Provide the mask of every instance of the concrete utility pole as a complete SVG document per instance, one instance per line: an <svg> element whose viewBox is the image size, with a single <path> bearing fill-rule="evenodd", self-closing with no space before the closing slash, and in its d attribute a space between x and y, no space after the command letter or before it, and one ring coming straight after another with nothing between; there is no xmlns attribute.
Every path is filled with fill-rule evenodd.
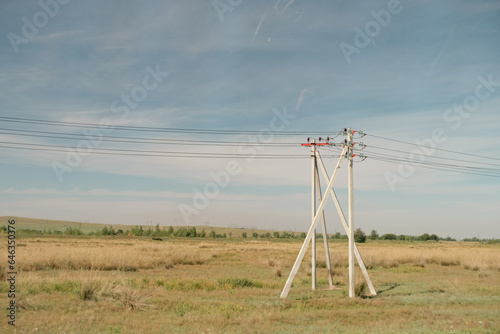
<svg viewBox="0 0 500 334"><path fill-rule="evenodd" d="M322 197L322 199L317 210L302 246L291 271L280 297L282 298L286 298L303 259L308 245L312 238L320 217L323 216L319 213L324 210L328 196ZM347 147L344 147L334 172L331 178L328 183L326 190L327 192L331 189L336 178L337 177L340 165L343 159L345 159L345 155L347 151Z"/></svg>
<svg viewBox="0 0 500 334"><path fill-rule="evenodd" d="M317 167L316 162L316 147L314 139L311 146L312 167L311 169L312 173L311 186L312 186L311 190L312 202L311 201L312 207L312 218L313 220L316 212L316 171ZM316 229L314 229L314 235L311 241L312 256L311 263L311 270L312 290L316 290L316 233Z"/></svg>
<svg viewBox="0 0 500 334"><path fill-rule="evenodd" d="M348 128L348 140L347 138L348 156L349 161L348 164L348 208L349 230L349 297L353 298L355 295L355 289L354 266L354 221L353 216L354 212L353 205L353 132L351 128Z"/></svg>
<svg viewBox="0 0 500 334"><path fill-rule="evenodd" d="M319 153L316 148L316 145L328 145L329 143L322 143L320 142L316 143L314 139L310 144L305 144L311 146L312 168L311 190L312 218L313 220L316 213L317 198L320 202L322 199L322 195L319 177L317 157ZM323 240L325 251L325 259L328 271L329 285L333 287L333 279L330 256L328 242L328 237L324 213L324 211L321 212L322 218L322 228ZM317 229L314 230L314 235L311 241L312 256L311 263L312 290L316 289L317 258L316 239L316 235Z"/></svg>
<svg viewBox="0 0 500 334"><path fill-rule="evenodd" d="M354 252L357 261L367 283L371 294L373 296L377 295L376 291L372 283L365 265L357 247L354 242ZM329 193L331 196L336 208L342 223L344 230L347 236L349 233L349 227L346 219L339 202L335 193L334 189L332 188ZM327 184L330 180L330 179L320 155L317 150L317 157L324 177Z"/></svg>
<svg viewBox="0 0 500 334"><path fill-rule="evenodd" d="M325 143L321 143L321 137L317 143L313 140L311 143L303 144L301 146L311 146L312 166L312 195L311 199L312 207L312 222L306 237L294 264L281 294L280 298L286 298L289 292L293 280L297 273L310 241L312 244L312 289L316 289L316 229L321 215L323 228L323 234L330 287L333 287L333 281L324 213L324 208L326 203L327 197L331 196L333 200L346 233L349 239L349 297L355 297L354 260L355 256L369 288L371 295L377 295L360 254L354 240L354 219L353 196L353 159L356 155L353 152L354 145L353 140L353 134L356 132L350 128L343 131L344 135L347 135L347 139L344 143L338 162L330 179L316 146L329 145L329 137ZM346 157L348 161L348 223L346 220L334 191L333 186L342 162ZM327 184L325 196L322 196L319 178L318 165L318 161ZM320 205L316 208L316 192L317 192Z"/></svg>

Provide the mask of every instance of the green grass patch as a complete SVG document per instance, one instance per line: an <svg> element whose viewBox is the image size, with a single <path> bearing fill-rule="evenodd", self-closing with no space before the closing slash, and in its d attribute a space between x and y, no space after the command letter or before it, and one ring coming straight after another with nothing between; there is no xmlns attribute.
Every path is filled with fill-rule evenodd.
<svg viewBox="0 0 500 334"><path fill-rule="evenodd" d="M219 279L218 282L219 287L223 289L229 289L242 288L249 287L262 288L263 286L264 285L260 282L256 281L252 281L248 279L244 278L227 278L225 279Z"/></svg>
<svg viewBox="0 0 500 334"><path fill-rule="evenodd" d="M215 282L203 279L192 280L178 279L174 279L166 281L162 280L156 280L156 286L162 286L168 290L183 291L187 292L188 291L204 290L205 291L215 291L218 287Z"/></svg>

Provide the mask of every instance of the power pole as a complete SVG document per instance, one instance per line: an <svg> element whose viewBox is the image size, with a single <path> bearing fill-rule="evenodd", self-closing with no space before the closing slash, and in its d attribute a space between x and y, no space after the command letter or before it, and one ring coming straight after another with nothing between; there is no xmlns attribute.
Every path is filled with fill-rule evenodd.
<svg viewBox="0 0 500 334"><path fill-rule="evenodd" d="M364 135L361 131L354 131L351 128L345 129L341 132L348 137L344 142L342 151L339 156L339 159L331 177L329 177L318 150L316 146L327 145L331 146L328 137L326 143L321 143L321 137L318 142L312 141L312 143L302 144L302 146L312 146L311 150L313 158L312 163L312 207L313 211L311 225L290 273L280 296L282 298L286 298L303 259L310 241L312 244L312 288L315 289L316 285L316 247L315 242L317 225L322 217L323 229L323 235L325 246L326 258L329 275L330 287L333 287L333 282L326 230L326 225L323 211L326 203L327 197L331 196L337 210L345 231L349 239L349 297L354 299L355 295L354 259L355 257L367 283L370 292L373 296L377 295L376 291L369 276L354 239L354 218L353 195L353 158L356 156L362 157L362 154L354 154L354 149L353 134L357 132ZM348 219L345 218L334 190L333 186L342 162L347 158L348 162ZM319 179L318 165L321 167L323 175L327 183L326 190L324 196L322 194ZM317 208L316 193L318 194L319 204ZM361 146L363 143L357 143Z"/></svg>
<svg viewBox="0 0 500 334"><path fill-rule="evenodd" d="M348 208L349 230L349 297L353 298L355 295L355 289L354 266L354 221L353 216L354 212L353 203L353 132L351 128L348 128L348 137L347 141L348 151L347 155L349 160L348 165Z"/></svg>
<svg viewBox="0 0 500 334"><path fill-rule="evenodd" d="M355 242L354 244L354 253L362 273L366 281L371 294L376 297L377 293L372 283L365 265L357 247ZM326 196L330 195L334 203L338 213L344 229L346 235L349 235L349 228L347 219L346 219L339 202L335 193L334 189L332 188L324 195ZM323 162L318 151L317 153L318 161L322 171L324 177L327 183L331 180L329 177Z"/></svg>
<svg viewBox="0 0 500 334"><path fill-rule="evenodd" d="M304 145L311 145L312 168L312 178L311 183L312 187L311 191L312 197L312 219L314 219L316 212L316 205L318 200L322 202L322 195L319 177L318 166L318 157L319 153L316 147L317 145L322 146L329 145L329 137L326 142L322 143L320 137L318 143L314 140L309 144L304 144ZM325 250L325 259L327 267L330 288L333 286L333 277L328 242L328 238L326 225L324 211L321 212L322 218L323 241ZM317 229L314 229L314 234L311 243L312 253L311 266L312 290L316 290L316 272L317 264L316 235Z"/></svg>
<svg viewBox="0 0 500 334"><path fill-rule="evenodd" d="M298 271L307 249L309 244L315 235L315 231L320 217L324 217L322 213L326 204L328 196L323 196L315 213L312 220L311 225L297 257L287 280L280 296L280 298L286 298L288 294L291 287L293 281ZM342 160L345 159L345 155L347 151L347 147L344 147L341 153L333 174L329 180L326 189L327 194L332 187L338 174L338 173ZM327 143L317 143L314 145L330 145ZM310 146L313 144L302 144L302 146ZM329 254L326 256L328 257L327 261L329 261ZM313 271L315 271L315 267Z"/></svg>
<svg viewBox="0 0 500 334"><path fill-rule="evenodd" d="M312 208L312 218L313 220L316 213L316 172L317 168L316 161L316 149L315 142L316 141L312 140L311 150L312 164L312 173L311 186L312 184L311 192L312 196L311 200ZM316 231L315 227L313 237L311 241L312 256L311 263L311 270L312 290L316 290Z"/></svg>

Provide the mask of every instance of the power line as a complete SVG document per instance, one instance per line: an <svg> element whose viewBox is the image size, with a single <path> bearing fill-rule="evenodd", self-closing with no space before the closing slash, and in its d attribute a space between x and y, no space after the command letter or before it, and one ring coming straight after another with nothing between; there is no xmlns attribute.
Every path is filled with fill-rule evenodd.
<svg viewBox="0 0 500 334"><path fill-rule="evenodd" d="M486 165L496 166L500 167L500 164L489 163L467 160L451 158L438 156L433 156L420 153L410 152L398 150L390 148L385 148L376 146L368 145L369 146L365 146L369 149L373 148L376 149L385 150L395 152L404 153L409 155L413 154L414 155L422 156L434 159L439 159L455 161L464 162Z"/></svg>
<svg viewBox="0 0 500 334"><path fill-rule="evenodd" d="M438 170L449 172L459 173L464 174L474 175L492 177L500 177L500 175L497 174L481 173L482 172L465 171L450 169L432 166L421 165L417 167ZM400 164L402 162L394 161L387 159L381 158L369 157L369 158L383 162Z"/></svg>
<svg viewBox="0 0 500 334"><path fill-rule="evenodd" d="M496 160L500 161L500 158L497 158L480 155L473 154L469 153L461 152L450 150L439 148L433 148L433 149L451 153L477 157L485 159ZM427 149L429 148L429 147L422 145L417 144L399 140L384 137L366 133L366 135L385 140L411 145L419 147L423 147Z"/></svg>
<svg viewBox="0 0 500 334"><path fill-rule="evenodd" d="M217 158L251 158L284 159L301 159L308 157L303 155L281 154L257 154L253 155L249 154L225 153L209 152L188 152L168 151L146 150L113 149L99 148L90 148L88 153L116 155L154 156L165 157L194 157ZM61 145L55 145L9 142L0 142L0 147L5 148L31 150L38 150L70 153L69 147ZM81 152L84 154L88 152Z"/></svg>
<svg viewBox="0 0 500 334"><path fill-rule="evenodd" d="M435 164L436 165L448 166L464 168L476 168L480 170L487 171L500 171L500 169L481 167L481 165L486 166L496 166L500 167L500 164L494 164L461 159L457 159L445 157L439 157L429 156L424 154L414 153L398 150L390 148L386 148L369 145L370 146L366 146L367 150L359 156L370 157L378 157L386 159L391 159L398 162L408 164L431 165ZM470 163L480 166L469 166L446 164L441 163L434 161L414 160L409 158L407 159L396 157L392 155L385 154L371 151L372 148L394 152L398 152L408 154L408 155L413 154L424 157L428 157L433 159L437 159ZM338 152L339 148L337 146L335 151L330 147L321 147L321 149L325 149L334 152Z"/></svg>
<svg viewBox="0 0 500 334"><path fill-rule="evenodd" d="M500 177L500 169L487 168L483 168L475 166L468 166L460 165L448 164L433 162L417 162L399 158L395 158L391 156L387 155L379 154L366 154L367 158L385 162L400 164L404 164L411 165L418 167L461 173L466 174L478 175L485 176Z"/></svg>
<svg viewBox="0 0 500 334"><path fill-rule="evenodd" d="M143 143L148 144L160 144L191 145L198 146L202 145L217 146L255 146L286 147L295 146L299 143L293 143L279 142L275 143L257 142L245 141L247 142L229 141L197 140L183 139L155 138L151 138L127 136L113 136L101 135L96 138L92 138L92 135L64 133L48 131L26 130L0 128L0 134L4 134L16 136L42 138L47 138L69 140L91 140L107 142Z"/></svg>
<svg viewBox="0 0 500 334"><path fill-rule="evenodd" d="M463 165L444 163L432 161L418 161L397 157L393 157L393 156L380 153L368 153L367 156L370 157L377 157L387 159L393 159L391 160L409 164L415 164L424 165L439 166L468 169L475 169L483 171L498 172L500 173L500 169L488 167L481 167L475 166Z"/></svg>
<svg viewBox="0 0 500 334"><path fill-rule="evenodd" d="M379 149L394 152L398 152L408 154L408 155L413 154L424 157L428 155L417 153L412 153L391 148L387 148L367 145L367 149L361 156L380 161L392 163L412 165L418 167L468 174L486 176L500 177L500 169L489 167L480 167L483 166L500 166L499 164L487 163L461 159L457 159L445 157L440 157L428 156L430 158L470 163L474 165L455 164L433 161L426 161L422 160L420 161L396 157L392 155L377 152L373 152L369 149ZM334 152L337 152L339 148L335 147L335 151L332 147L324 146L318 148ZM329 145L332 146L338 146L336 145Z"/></svg>
<svg viewBox="0 0 500 334"><path fill-rule="evenodd" d="M69 140L87 140L91 141L136 144L150 144L204 146L212 147L225 146L251 146L288 147L298 145L298 143L288 142L251 142L162 138L127 136L118 136L72 133L26 129L18 129L0 128L0 134L24 137ZM367 154L373 159L387 162L411 164L415 166L481 175L498 176L500 169L484 167L489 166L500 167L500 164L488 163L440 156L436 157L414 152L409 152L388 147L368 146ZM89 147L88 153L115 155L149 156L198 158L248 158L271 159L295 159L304 158L304 155L284 154L248 154L205 152L190 152L128 149ZM198 134L216 134L220 135L235 134L262 134L262 131L244 130L239 130L176 128L168 128L115 125L113 129L128 131L161 132L169 132L179 134L193 133ZM50 126L85 128L102 128L100 124L54 121L0 116L0 121L37 125ZM67 146L36 143L26 143L10 141L0 142L0 148L30 150L37 150L68 153L72 149ZM398 158L387 154L372 152L371 149L402 153L437 159L468 163L474 165L468 165L441 163L434 161L417 161L410 159ZM366 134L374 137L403 144L429 148L425 146L371 134ZM441 151L495 160L500 160L496 158L436 148ZM289 135L307 134L313 136L318 132L287 131L272 134ZM344 142L336 143L331 142L329 146L320 147L335 152L338 156L338 151L332 150L344 145ZM342 132L334 132L335 138L342 134Z"/></svg>
<svg viewBox="0 0 500 334"><path fill-rule="evenodd" d="M238 130L216 129L205 129L183 128L161 127L130 126L120 125L110 125L108 126L114 130L134 131L157 132L188 133L217 135L240 134L251 134L255 135L262 134L264 131L252 130ZM37 119L32 119L0 116L0 121L9 122L42 125L87 128L103 128L104 125L93 123L73 122L53 121ZM324 134L328 132L310 131L272 131L273 135L283 136L292 135Z"/></svg>
<svg viewBox="0 0 500 334"><path fill-rule="evenodd" d="M131 143L136 144L160 144L188 146L256 146L279 147L290 147L298 145L298 143L286 142L269 143L263 142L249 142L225 141L203 140L180 139L162 138L152 138L128 136L113 136L101 135L95 139L90 136L83 134L73 134L69 133L48 131L26 130L0 128L0 134L4 134L16 136L42 138L47 138L69 140L95 140L101 142ZM472 163L495 166L500 166L500 164L486 163L485 162L479 163L474 161L436 156L432 156L420 153L403 151L391 148L387 148L370 145L366 147L376 149L415 155L423 156L435 159L439 159ZM336 144L331 143L331 146L337 147L344 145L340 143Z"/></svg>

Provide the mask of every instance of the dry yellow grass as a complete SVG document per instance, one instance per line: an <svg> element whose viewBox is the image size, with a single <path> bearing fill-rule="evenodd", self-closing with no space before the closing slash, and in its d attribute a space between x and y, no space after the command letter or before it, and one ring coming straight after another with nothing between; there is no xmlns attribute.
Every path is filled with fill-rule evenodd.
<svg viewBox="0 0 500 334"><path fill-rule="evenodd" d="M198 245L185 245L181 248L172 243L147 241L130 238L130 240L123 239L118 241L102 238L86 239L36 238L27 240L19 254L19 269L23 271L32 271L49 269L100 270L112 270L135 271L139 269L148 269L166 267L171 267L177 264L201 264L211 257L211 251L200 249Z"/></svg>
<svg viewBox="0 0 500 334"><path fill-rule="evenodd" d="M238 254L246 253L253 255L248 257L248 261L256 261L266 263L270 267L282 268L283 259L289 259L298 243L261 241L231 242L225 241L215 242L211 240L203 241L176 240L172 242L161 242L135 238L66 238L48 237L28 239L19 245L19 269L23 271L31 271L52 269L97 270L114 270L135 271L139 269L168 268L178 264L190 265L203 264L211 259L231 253ZM500 260L497 247L480 247L476 244L449 242L432 244L374 244L358 245L367 268L383 267L390 268L405 264L424 266L428 264L436 264L444 266L456 266L461 265L466 269L500 269ZM347 267L348 259L345 244L332 244L330 250L333 267ZM326 267L324 253L318 251L318 267Z"/></svg>
<svg viewBox="0 0 500 334"><path fill-rule="evenodd" d="M475 244L468 243L446 242L440 243L426 243L411 245L388 245L380 246L362 245L360 248L367 267L381 267L388 268L395 267L402 264L409 264L417 266L424 266L427 264L437 264L443 266L457 266L461 265L468 269L470 268L494 270L500 268L500 258L498 252L498 248L492 247L479 247ZM345 261L348 261L346 256Z"/></svg>
<svg viewBox="0 0 500 334"><path fill-rule="evenodd" d="M335 243L330 245L334 271L334 281L342 290L322 291L328 284L324 254L318 253L318 290L310 291L311 278L310 255L308 251L287 300L278 298L301 245L298 241L186 239L169 239L158 241L144 238L50 237L22 238L18 240L18 325L26 332L49 333L214 333L294 333L315 332L436 333L453 329L464 332L495 333L499 326L500 302L500 246L450 242L405 244L373 243L358 245L379 295L374 298L347 298L347 243ZM7 305L6 283L1 282L0 305ZM362 276L357 272L357 289L362 290ZM0 326L2 334L7 329L5 320ZM5 263L0 262L0 271L5 272Z"/></svg>

